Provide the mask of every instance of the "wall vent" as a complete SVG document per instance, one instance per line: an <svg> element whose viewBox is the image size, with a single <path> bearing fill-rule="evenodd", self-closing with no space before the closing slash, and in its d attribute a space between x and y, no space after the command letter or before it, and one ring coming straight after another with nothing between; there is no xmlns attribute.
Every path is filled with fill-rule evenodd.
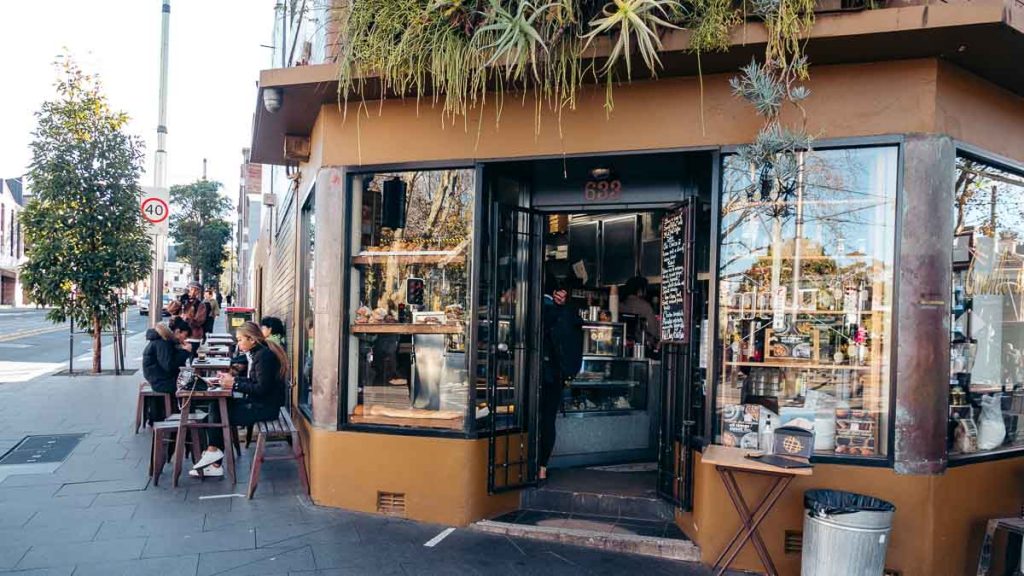
<svg viewBox="0 0 1024 576"><path fill-rule="evenodd" d="M802 531L786 530L784 537L784 552L787 554L802 554Z"/></svg>
<svg viewBox="0 0 1024 576"><path fill-rule="evenodd" d="M406 513L405 498L405 493L384 492L377 491L377 504L376 508L378 513L391 516L405 517Z"/></svg>

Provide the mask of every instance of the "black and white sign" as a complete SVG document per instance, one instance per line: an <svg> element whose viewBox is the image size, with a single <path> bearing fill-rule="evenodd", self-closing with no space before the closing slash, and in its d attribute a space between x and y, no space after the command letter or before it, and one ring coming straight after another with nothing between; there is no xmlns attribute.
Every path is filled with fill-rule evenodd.
<svg viewBox="0 0 1024 576"><path fill-rule="evenodd" d="M675 212L668 215L662 220L662 286L661 309L662 342L681 343L688 343L690 335L690 304L687 286L692 272L690 237L690 212L693 208L688 205Z"/></svg>
<svg viewBox="0 0 1024 576"><path fill-rule="evenodd" d="M169 192L168 188L143 187L143 194L140 205L140 209L144 218L149 224L149 235L162 235L166 236L169 232L169 219L170 215L169 200Z"/></svg>

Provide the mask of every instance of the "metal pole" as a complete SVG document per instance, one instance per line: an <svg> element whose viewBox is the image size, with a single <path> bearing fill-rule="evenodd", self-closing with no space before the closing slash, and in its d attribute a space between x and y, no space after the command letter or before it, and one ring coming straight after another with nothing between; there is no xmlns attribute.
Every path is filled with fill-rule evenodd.
<svg viewBox="0 0 1024 576"><path fill-rule="evenodd" d="M154 186L158 188L166 188L166 153L168 77L170 0L162 0L162 9L160 66L157 141L157 147L154 159ZM164 273L166 254L166 235L154 235L153 267L151 272L149 326L154 328L161 319Z"/></svg>
<svg viewBox="0 0 1024 576"><path fill-rule="evenodd" d="M69 374L74 374L74 368L73 364L74 358L74 319L73 315L70 319L69 346Z"/></svg>

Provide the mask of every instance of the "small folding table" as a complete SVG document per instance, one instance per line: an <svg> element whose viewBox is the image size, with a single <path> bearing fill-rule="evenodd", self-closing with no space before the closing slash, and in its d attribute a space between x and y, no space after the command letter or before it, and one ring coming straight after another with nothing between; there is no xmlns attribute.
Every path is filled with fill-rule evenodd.
<svg viewBox="0 0 1024 576"><path fill-rule="evenodd" d="M751 542L765 568L767 576L777 576L778 572L758 531L758 527L767 516L796 476L810 476L813 468L784 468L763 463L746 457L752 451L744 449L714 445L706 448L702 455L702 464L713 465L721 478L741 521L741 526L725 548L719 555L713 567L715 576L722 576L747 543ZM751 509L744 498L735 476L736 473L740 473L763 476L773 478L770 488L755 507Z"/></svg>

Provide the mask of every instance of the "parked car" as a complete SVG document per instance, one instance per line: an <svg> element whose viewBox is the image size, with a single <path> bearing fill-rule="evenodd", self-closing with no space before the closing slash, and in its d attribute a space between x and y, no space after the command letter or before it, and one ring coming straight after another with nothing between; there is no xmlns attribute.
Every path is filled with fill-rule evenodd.
<svg viewBox="0 0 1024 576"><path fill-rule="evenodd" d="M150 296L142 296L139 300L139 312L141 316L148 316L150 305ZM172 300L172 296L168 294L163 295L162 310L162 316L170 316L167 307Z"/></svg>

